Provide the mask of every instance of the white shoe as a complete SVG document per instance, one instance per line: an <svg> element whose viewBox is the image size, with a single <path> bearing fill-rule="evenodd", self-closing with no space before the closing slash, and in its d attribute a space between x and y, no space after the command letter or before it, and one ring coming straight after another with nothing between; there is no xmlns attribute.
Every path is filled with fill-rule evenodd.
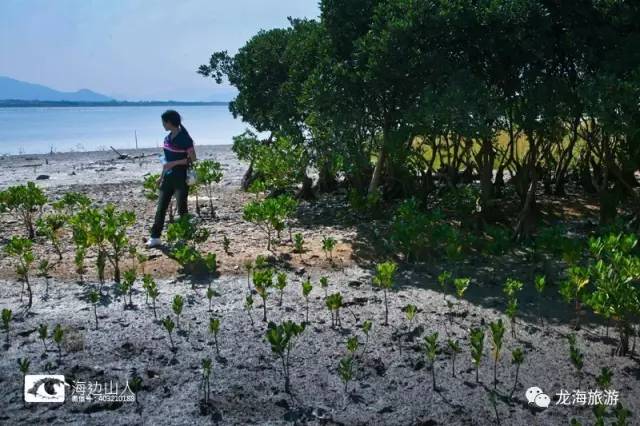
<svg viewBox="0 0 640 426"><path fill-rule="evenodd" d="M162 240L159 238L149 238L147 242L146 243L146 247L149 248L154 248L161 247L162 245Z"/></svg>

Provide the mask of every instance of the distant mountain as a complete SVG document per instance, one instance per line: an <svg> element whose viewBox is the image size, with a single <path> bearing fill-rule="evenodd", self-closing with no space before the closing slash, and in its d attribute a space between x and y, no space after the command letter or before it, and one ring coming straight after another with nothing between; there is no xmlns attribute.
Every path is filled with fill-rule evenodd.
<svg viewBox="0 0 640 426"><path fill-rule="evenodd" d="M75 92L62 92L42 85L29 83L17 80L7 77L0 76L0 100L44 101L60 101L83 102L106 102L113 101L114 99L87 89L82 89Z"/></svg>

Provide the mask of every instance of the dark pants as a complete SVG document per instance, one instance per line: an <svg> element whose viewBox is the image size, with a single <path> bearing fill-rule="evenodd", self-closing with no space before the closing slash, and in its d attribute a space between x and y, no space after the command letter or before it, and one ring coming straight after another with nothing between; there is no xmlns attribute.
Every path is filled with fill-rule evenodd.
<svg viewBox="0 0 640 426"><path fill-rule="evenodd" d="M185 215L188 211L187 198L188 200L188 186L186 182L186 174L173 171L167 175L165 175L160 186L158 203L153 226L151 229L151 238L160 238L164 225L166 213L173 195L175 195L178 213L181 216Z"/></svg>

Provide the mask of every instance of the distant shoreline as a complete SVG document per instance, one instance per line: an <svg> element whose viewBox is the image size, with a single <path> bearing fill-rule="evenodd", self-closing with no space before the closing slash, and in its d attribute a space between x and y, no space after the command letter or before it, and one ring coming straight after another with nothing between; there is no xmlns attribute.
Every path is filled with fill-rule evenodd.
<svg viewBox="0 0 640 426"><path fill-rule="evenodd" d="M139 107L152 106L227 106L229 102L216 101L208 102L161 101L118 101L96 102L59 101L36 101L14 100L0 100L0 108L5 107L21 107L25 108L34 107L118 107L135 106Z"/></svg>

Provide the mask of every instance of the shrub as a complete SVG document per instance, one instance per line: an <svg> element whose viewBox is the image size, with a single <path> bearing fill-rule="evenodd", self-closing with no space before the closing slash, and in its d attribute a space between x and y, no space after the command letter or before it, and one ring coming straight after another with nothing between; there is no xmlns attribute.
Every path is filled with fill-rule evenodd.
<svg viewBox="0 0 640 426"><path fill-rule="evenodd" d="M159 173L148 174L148 175L144 177L143 184L143 194L145 198L151 201L154 201L158 199L158 183L161 177Z"/></svg>
<svg viewBox="0 0 640 426"><path fill-rule="evenodd" d="M31 266L34 260L34 256L32 250L32 240L21 237L13 236L5 247L5 251L8 256L16 258L17 262L16 269L16 273L23 283L23 287L21 293L21 301L25 283L27 288L28 298L27 311L32 307L32 293L31 284L29 279Z"/></svg>
<svg viewBox="0 0 640 426"><path fill-rule="evenodd" d="M204 256L198 251L198 245L204 243L209 237L209 231L205 228L197 227L194 223L191 215L184 215L169 225L167 229L167 239L172 244L171 253L172 257L179 263L185 273L196 273L204 270L208 273L212 274L217 271L217 257L212 252Z"/></svg>
<svg viewBox="0 0 640 426"><path fill-rule="evenodd" d="M297 202L291 197L287 195L282 195L277 197L270 197L260 201L252 201L245 205L243 216L244 220L254 223L266 233L267 239L267 250L271 250L271 243L274 230L281 229L287 218L293 214L297 206Z"/></svg>
<svg viewBox="0 0 640 426"><path fill-rule="evenodd" d="M118 211L113 204L109 204L102 210L102 224L104 231L104 235L106 242L110 247L110 251L107 252L107 256L113 267L114 271L114 279L118 284L120 281L120 260L128 247L129 241L127 235L127 229L135 223L135 214L131 211Z"/></svg>
<svg viewBox="0 0 640 426"><path fill-rule="evenodd" d="M387 291L393 287L394 281L393 282L394 275L397 269L397 265L391 261L387 261L376 266L376 274L373 278L373 284L383 289L385 302L385 320L384 325L388 325L388 306Z"/></svg>
<svg viewBox="0 0 640 426"><path fill-rule="evenodd" d="M269 323L266 335L267 341L270 343L272 351L279 357L282 363L283 373L285 380L285 392L290 393L290 375L289 371L290 365L290 353L295 343L295 338L299 336L305 329L305 324L297 324L291 321L286 321L281 324L277 325L273 323Z"/></svg>
<svg viewBox="0 0 640 426"><path fill-rule="evenodd" d="M29 239L33 240L35 237L34 220L41 212L43 207L47 202L47 197L41 189L32 182L29 182L25 185L19 185L10 187L0 193L0 212L7 210L19 216L25 226L27 233Z"/></svg>
<svg viewBox="0 0 640 426"><path fill-rule="evenodd" d="M52 203L53 208L57 211L69 217L76 214L80 210L89 207L91 204L91 200L85 195L81 193L75 192L67 192L58 200Z"/></svg>
<svg viewBox="0 0 640 426"><path fill-rule="evenodd" d="M322 244L322 249L325 253L325 257L331 260L333 259L332 254L337 242L334 238L330 236L325 236L327 237L323 237Z"/></svg>

